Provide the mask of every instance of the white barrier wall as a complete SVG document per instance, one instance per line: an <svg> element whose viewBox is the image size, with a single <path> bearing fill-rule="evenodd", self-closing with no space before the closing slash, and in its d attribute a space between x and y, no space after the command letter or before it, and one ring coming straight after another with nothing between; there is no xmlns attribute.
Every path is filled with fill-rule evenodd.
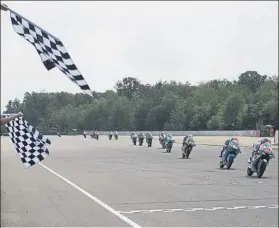
<svg viewBox="0 0 279 228"><path fill-rule="evenodd" d="M275 131L274 141L274 145L278 145L278 136L279 138L278 134L278 130Z"/></svg>
<svg viewBox="0 0 279 228"><path fill-rule="evenodd" d="M253 130L249 131L164 131L166 133L172 133L173 136L184 136L189 134L193 134L195 136L239 136L256 137L259 135L259 131ZM130 136L132 132L133 131L118 131L118 134L121 136ZM154 136L159 136L159 135L162 131L148 131ZM99 134L102 135L108 135L109 133L109 131L100 131ZM86 134L90 134L91 132L92 131L87 131ZM135 131L137 134L141 131ZM147 133L144 131L142 131L143 134Z"/></svg>

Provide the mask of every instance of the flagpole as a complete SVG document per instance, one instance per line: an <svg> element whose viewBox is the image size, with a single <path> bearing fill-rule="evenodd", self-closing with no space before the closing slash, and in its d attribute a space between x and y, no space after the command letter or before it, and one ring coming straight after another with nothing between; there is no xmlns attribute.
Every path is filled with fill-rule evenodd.
<svg viewBox="0 0 279 228"><path fill-rule="evenodd" d="M6 117L15 116L19 114L15 113L17 114L13 114L5 113L6 114L1 114L0 116L5 118Z"/></svg>
<svg viewBox="0 0 279 228"><path fill-rule="evenodd" d="M50 36L48 38L46 35L47 41L41 41L44 42L50 42L50 38L54 39L55 41L54 45L57 51L57 46L63 46L61 47L65 49L65 48L61 40L48 32L37 25L16 12L11 9L6 5L2 3L1 6L1 10L6 11L10 11L12 24L15 31L17 33L22 36L31 43L33 44L41 58L42 61L47 70L49 70L57 66L57 68L59 63L54 64L53 62L55 57L50 57L49 54L50 51L43 49L43 53L42 50L42 46L37 47L34 42L33 40L32 42L24 36L25 30L23 34L22 35L21 30L17 32L18 27L14 25L19 25L20 29L25 29L26 29L29 34L30 34L30 30L29 26L32 25L39 30L41 31L38 32L43 32L48 35ZM88 84L83 77L73 62L73 61L66 50L66 60L62 61L65 66L65 62L67 59L70 65L66 65L66 66L69 71L71 65L75 71L71 70L74 72L72 74L70 71L70 75L67 75L64 71L59 68L64 74L70 78L72 82L79 86L81 90L90 96L93 97L93 93L90 88ZM43 55L46 60L43 61L41 54ZM33 38L37 39L39 38L35 37ZM53 48L54 47L49 48L52 50ZM76 79L75 76L79 76ZM24 25L27 23L29 25ZM77 73L80 75L75 75ZM82 82L78 83L80 82L78 81L84 81ZM43 35L45 34L41 34L41 36ZM85 83L85 85L82 84ZM15 19L14 17L15 14Z"/></svg>
<svg viewBox="0 0 279 228"><path fill-rule="evenodd" d="M1 116L0 114L1 118L5 118L18 115L19 114L13 113L4 113L6 114L1 114ZM10 10L7 5L3 4L1 4L1 10L6 11Z"/></svg>
<svg viewBox="0 0 279 228"><path fill-rule="evenodd" d="M1 4L1 10L5 11L9 11L19 16L25 20L26 20L31 24L40 29L51 36L55 39L61 42L61 40L48 32L47 31L43 29L39 26L27 19L18 13L9 8L7 5L3 4Z"/></svg>
<svg viewBox="0 0 279 228"><path fill-rule="evenodd" d="M7 10L9 9L7 5L3 4L1 4L1 10L5 11L9 11Z"/></svg>

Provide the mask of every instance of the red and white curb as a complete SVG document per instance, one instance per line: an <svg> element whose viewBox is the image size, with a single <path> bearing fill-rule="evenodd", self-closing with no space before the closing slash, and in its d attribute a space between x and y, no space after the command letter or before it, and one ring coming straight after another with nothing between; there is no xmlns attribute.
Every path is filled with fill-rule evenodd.
<svg viewBox="0 0 279 228"><path fill-rule="evenodd" d="M122 211L118 211L119 213L124 214L143 213L147 213L162 212L166 213L181 212L188 212L207 211L226 210L230 210L249 209L264 209L262 208L271 209L278 209L278 205L264 205L262 206L243 206L225 207L220 207L202 208L195 208L177 209L162 209L144 210L140 210Z"/></svg>

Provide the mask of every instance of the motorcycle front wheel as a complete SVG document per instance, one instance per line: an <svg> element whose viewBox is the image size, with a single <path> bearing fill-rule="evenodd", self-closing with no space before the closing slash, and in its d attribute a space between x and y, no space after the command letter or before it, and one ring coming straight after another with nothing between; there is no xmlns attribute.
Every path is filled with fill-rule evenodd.
<svg viewBox="0 0 279 228"><path fill-rule="evenodd" d="M187 149L186 157L188 160L190 153L190 149Z"/></svg>
<svg viewBox="0 0 279 228"><path fill-rule="evenodd" d="M231 157L230 157L227 165L227 169L230 169L232 164L233 164L234 159Z"/></svg>
<svg viewBox="0 0 279 228"><path fill-rule="evenodd" d="M266 169L267 163L263 161L260 161L259 167L257 173L257 177L260 178L261 178L264 173Z"/></svg>

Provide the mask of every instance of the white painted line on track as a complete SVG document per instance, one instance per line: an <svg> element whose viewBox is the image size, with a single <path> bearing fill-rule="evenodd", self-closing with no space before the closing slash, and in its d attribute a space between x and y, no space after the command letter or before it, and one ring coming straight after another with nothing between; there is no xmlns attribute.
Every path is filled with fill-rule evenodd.
<svg viewBox="0 0 279 228"><path fill-rule="evenodd" d="M161 212L165 213L178 212L192 212L205 211L209 211L226 210L230 210L249 209L260 209L264 208L273 209L278 209L278 205L265 205L261 206L243 206L225 207L220 207L202 208L195 208L177 209L159 209L145 210L141 210L123 211L119 211L119 213L127 214L138 213L146 213Z"/></svg>
<svg viewBox="0 0 279 228"><path fill-rule="evenodd" d="M212 211L224 209L226 208L222 207L214 207L212 208L205 208L205 211Z"/></svg>
<svg viewBox="0 0 279 228"><path fill-rule="evenodd" d="M238 206L234 207L230 207L226 208L228 210L234 210L241 209L245 209L245 206ZM263 208L265 207L264 205Z"/></svg>
<svg viewBox="0 0 279 228"><path fill-rule="evenodd" d="M125 216L100 200L89 193L80 187L64 177L54 171L41 163L39 163L41 166L50 172L64 181L82 193L94 201L101 206L106 209L119 218L128 224L135 228L142 228L142 227Z"/></svg>
<svg viewBox="0 0 279 228"><path fill-rule="evenodd" d="M265 208L265 206L251 206L250 209L256 209L261 208Z"/></svg>

